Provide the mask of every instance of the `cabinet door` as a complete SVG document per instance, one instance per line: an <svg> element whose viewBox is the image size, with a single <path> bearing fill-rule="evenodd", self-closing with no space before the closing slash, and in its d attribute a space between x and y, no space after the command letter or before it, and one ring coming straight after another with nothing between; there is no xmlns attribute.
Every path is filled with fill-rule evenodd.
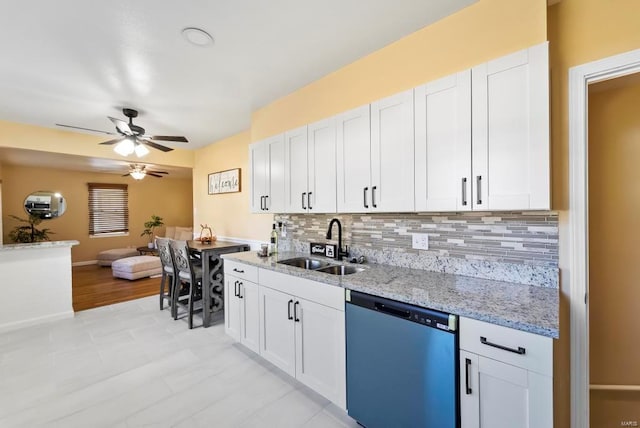
<svg viewBox="0 0 640 428"><path fill-rule="evenodd" d="M307 193L308 195L308 156L307 125L285 133L285 211L289 213L302 213L307 212L308 208Z"/></svg>
<svg viewBox="0 0 640 428"><path fill-rule="evenodd" d="M240 341L241 321L241 314L240 299L236 296L236 292L238 289L238 284L240 281L236 278L230 275L225 274L225 288L224 292L225 300L225 306L224 310L225 314L225 333L230 336L236 341Z"/></svg>
<svg viewBox="0 0 640 428"><path fill-rule="evenodd" d="M473 161L474 208L482 210L550 209L549 168L549 87L548 44L546 43L485 63L472 69Z"/></svg>
<svg viewBox="0 0 640 428"><path fill-rule="evenodd" d="M242 280L239 285L240 289L239 291L240 297L233 300L241 300L240 342L248 348L257 353L260 353L259 340L260 333L259 296L257 284Z"/></svg>
<svg viewBox="0 0 640 428"><path fill-rule="evenodd" d="M467 70L415 88L415 198L417 211L467 211L472 209L471 197L471 71Z"/></svg>
<svg viewBox="0 0 640 428"><path fill-rule="evenodd" d="M414 110L413 89L405 92L371 103L371 206L373 211L397 212L402 211L414 211L415 207L414 194L414 185L415 181L414 172Z"/></svg>
<svg viewBox="0 0 640 428"><path fill-rule="evenodd" d="M267 194L267 184L269 179L268 170L268 161L269 157L268 146L262 142L251 144L250 150L251 190L250 188L251 206L251 211L255 213L264 213L264 198Z"/></svg>
<svg viewBox="0 0 640 428"><path fill-rule="evenodd" d="M268 191L266 205L268 211L277 213L284 212L285 202L285 152L284 135L281 134L270 138L266 142L268 149L268 154L269 158L268 165L268 176L269 178L267 188Z"/></svg>
<svg viewBox="0 0 640 428"><path fill-rule="evenodd" d="M294 322L292 318L294 298L287 294L276 291L263 286L259 287L260 307L260 355L290 375L295 377L295 347Z"/></svg>
<svg viewBox="0 0 640 428"><path fill-rule="evenodd" d="M345 367L346 363L345 346L345 321L344 312L302 299L297 299L294 312L296 317L296 378L300 381L327 398L342 408L346 408L346 378Z"/></svg>
<svg viewBox="0 0 640 428"><path fill-rule="evenodd" d="M335 119L331 118L314 123L308 126L308 196L307 200L309 213L336 213L336 132Z"/></svg>
<svg viewBox="0 0 640 428"><path fill-rule="evenodd" d="M338 212L356 213L369 211L371 206L371 181L370 170L371 166L370 139L370 106L366 105L341 114L336 117L337 142L337 208Z"/></svg>

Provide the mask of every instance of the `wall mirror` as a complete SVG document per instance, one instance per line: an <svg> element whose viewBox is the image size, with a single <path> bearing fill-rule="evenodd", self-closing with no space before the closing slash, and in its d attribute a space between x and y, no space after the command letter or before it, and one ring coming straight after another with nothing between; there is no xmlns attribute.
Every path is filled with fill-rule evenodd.
<svg viewBox="0 0 640 428"><path fill-rule="evenodd" d="M52 219L60 216L66 211L66 200L59 192L43 191L37 191L27 196L24 202L25 211L31 215L36 215L43 219Z"/></svg>

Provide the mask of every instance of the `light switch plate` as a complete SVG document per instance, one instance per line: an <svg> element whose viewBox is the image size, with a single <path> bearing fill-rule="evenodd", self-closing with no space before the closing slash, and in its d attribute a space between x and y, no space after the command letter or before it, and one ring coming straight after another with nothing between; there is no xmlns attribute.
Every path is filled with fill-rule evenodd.
<svg viewBox="0 0 640 428"><path fill-rule="evenodd" d="M429 250L428 241L428 234L417 233L413 233L412 236L412 248L415 249Z"/></svg>

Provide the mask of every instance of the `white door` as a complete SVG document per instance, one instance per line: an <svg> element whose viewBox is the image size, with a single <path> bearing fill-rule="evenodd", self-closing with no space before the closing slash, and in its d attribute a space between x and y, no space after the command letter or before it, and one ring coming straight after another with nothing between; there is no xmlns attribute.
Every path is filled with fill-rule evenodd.
<svg viewBox="0 0 640 428"><path fill-rule="evenodd" d="M285 202L285 153L284 134L280 134L270 138L265 141L268 147L268 178L266 206L269 212L279 213L284 212Z"/></svg>
<svg viewBox="0 0 640 428"><path fill-rule="evenodd" d="M240 300L241 316L241 321L240 342L248 348L257 353L260 352L259 342L260 332L260 317L259 302L260 302L257 284L242 279L239 284L239 298L233 300Z"/></svg>
<svg viewBox="0 0 640 428"><path fill-rule="evenodd" d="M369 211L371 207L371 176L370 171L371 167L370 136L370 106L366 105L338 115L336 119L337 145L337 208L338 212L356 213Z"/></svg>
<svg viewBox="0 0 640 428"><path fill-rule="evenodd" d="M294 298L287 294L265 287L259 287L260 307L260 355L290 375L295 377L295 341L293 311Z"/></svg>
<svg viewBox="0 0 640 428"><path fill-rule="evenodd" d="M296 320L296 378L303 383L341 407L346 409L345 336L345 316L344 312L302 299L297 299L295 304L294 313Z"/></svg>
<svg viewBox="0 0 640 428"><path fill-rule="evenodd" d="M472 68L473 166L474 208L482 210L550 209L549 156L549 87L548 42Z"/></svg>
<svg viewBox="0 0 640 428"><path fill-rule="evenodd" d="M413 90L409 90L371 103L371 207L373 211L390 212L415 211L414 192L415 177L414 172L414 109Z"/></svg>
<svg viewBox="0 0 640 428"><path fill-rule="evenodd" d="M268 147L263 141L250 145L250 155L251 187L250 191L251 203L251 211L255 213L265 213L265 198L267 195L267 186L269 178L268 173L268 164L269 154Z"/></svg>
<svg viewBox="0 0 640 428"><path fill-rule="evenodd" d="M289 213L303 213L308 211L308 158L307 125L285 133L285 211Z"/></svg>
<svg viewBox="0 0 640 428"><path fill-rule="evenodd" d="M315 123L308 126L308 187L307 202L308 212L313 213L336 213L336 133L335 118L330 118Z"/></svg>
<svg viewBox="0 0 640 428"><path fill-rule="evenodd" d="M461 72L415 88L415 189L416 211L468 211L472 209L471 180L471 70Z"/></svg>
<svg viewBox="0 0 640 428"><path fill-rule="evenodd" d="M479 428L480 424L479 402L480 390L478 368L478 355L460 349L460 402L461 428Z"/></svg>
<svg viewBox="0 0 640 428"><path fill-rule="evenodd" d="M230 275L225 275L225 288L224 292L225 300L224 310L225 314L225 333L230 336L236 341L240 341L241 321L241 313L240 300L236 295L238 291L238 284L240 280Z"/></svg>

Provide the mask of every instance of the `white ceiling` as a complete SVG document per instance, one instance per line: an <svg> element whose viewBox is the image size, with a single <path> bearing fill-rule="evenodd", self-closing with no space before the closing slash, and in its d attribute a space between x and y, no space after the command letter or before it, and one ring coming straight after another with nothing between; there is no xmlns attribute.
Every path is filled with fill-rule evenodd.
<svg viewBox="0 0 640 428"><path fill-rule="evenodd" d="M56 123L113 131L113 126L106 116L122 117L121 107L137 108L141 114L134 123L146 128L149 134L186 135L190 144L168 143L172 147L200 148L250 127L250 112L478 0L243 0L123 1L36 0L32 1L3 1L0 17L0 119L51 127ZM216 39L212 47L199 47L188 44L181 36L181 29L192 26L201 27Z"/></svg>

